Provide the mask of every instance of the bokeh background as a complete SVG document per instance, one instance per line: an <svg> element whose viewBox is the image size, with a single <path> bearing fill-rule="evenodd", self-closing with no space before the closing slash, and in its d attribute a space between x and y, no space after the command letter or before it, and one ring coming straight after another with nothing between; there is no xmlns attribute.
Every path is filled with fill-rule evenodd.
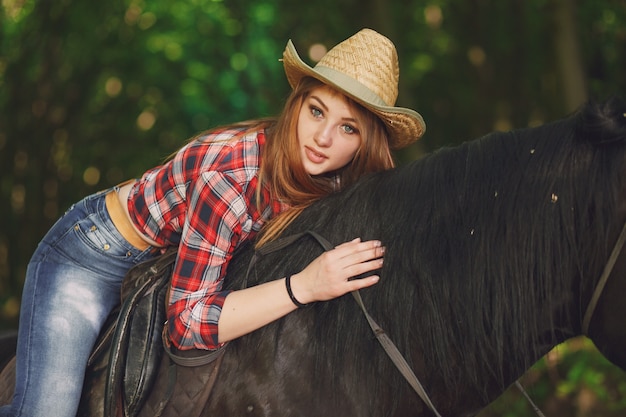
<svg viewBox="0 0 626 417"><path fill-rule="evenodd" d="M16 328L25 266L38 241L61 213L81 197L137 175L161 161L199 131L224 123L277 114L289 90L279 59L288 39L292 39L301 55L313 65L318 52L339 42L366 26L391 37L400 55L401 81L399 105L419 110L427 122L427 133L421 141L395 156L401 164L442 146L450 146L491 132L535 125L568 115L589 98L626 94L626 0L318 0L310 3L287 0L111 0L104 2L81 0L3 0L0 4L0 330ZM547 416L623 416L626 412L626 375L601 357L587 339L579 338L560 346L535 365L521 380ZM513 388L480 415L510 417L535 416L532 409Z"/></svg>

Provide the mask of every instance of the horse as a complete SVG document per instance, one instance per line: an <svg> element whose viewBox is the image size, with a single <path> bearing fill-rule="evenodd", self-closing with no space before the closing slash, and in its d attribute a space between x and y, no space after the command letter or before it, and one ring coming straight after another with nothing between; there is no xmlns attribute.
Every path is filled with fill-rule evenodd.
<svg viewBox="0 0 626 417"><path fill-rule="evenodd" d="M620 309L626 299L626 256L620 247L613 268L605 268L626 219L626 102L616 97L600 102L591 101L571 116L539 126L494 133L451 147L445 147L392 170L369 175L357 183L308 207L286 229L283 236L299 236L292 244L262 255L250 244L237 253L227 271L224 288L234 290L298 272L326 249L309 232L313 231L335 245L356 238L381 240L386 248L380 283L359 292L365 306L391 339L418 378L440 416L474 416L516 381L527 369L558 344L584 333L605 357L621 369L626 369L626 334ZM216 381L208 398L200 407L202 416L356 416L427 417L435 414L405 380L378 341L353 296L347 296L306 306L248 335L230 342L224 349ZM597 291L604 269L606 278Z"/></svg>

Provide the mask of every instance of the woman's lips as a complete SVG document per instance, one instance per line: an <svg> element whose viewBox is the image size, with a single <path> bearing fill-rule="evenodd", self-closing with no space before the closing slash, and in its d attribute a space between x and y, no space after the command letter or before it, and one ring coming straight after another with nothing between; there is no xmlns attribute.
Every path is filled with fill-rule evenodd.
<svg viewBox="0 0 626 417"><path fill-rule="evenodd" d="M319 164L323 162L327 159L326 155L322 153L320 153L311 148L307 146L306 145L305 150L308 159L312 162L316 164Z"/></svg>

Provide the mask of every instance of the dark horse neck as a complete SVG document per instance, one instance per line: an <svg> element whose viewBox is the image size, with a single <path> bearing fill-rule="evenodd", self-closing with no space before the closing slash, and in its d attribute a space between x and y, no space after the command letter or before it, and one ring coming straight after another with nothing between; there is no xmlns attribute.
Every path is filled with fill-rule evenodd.
<svg viewBox="0 0 626 417"><path fill-rule="evenodd" d="M454 148L443 149L405 166L365 178L353 187L314 204L292 223L285 235L312 229L336 244L355 238L382 240L387 249L381 283L362 292L365 305L407 358L442 415L477 409L491 400L555 345L581 333L582 316L624 220L624 159L626 123L623 104L616 101L588 107L572 117L540 127L490 135ZM369 400L372 408L386 415L389 408L397 410L423 407L373 338L364 318L350 296L309 307L233 344L243 359L266 348L281 358L281 366L308 369L314 385L328 387L328 398L365 396L378 391L382 400ZM258 260L249 285L299 271L322 251L316 242L305 240L293 247ZM591 336L600 341L605 333L601 324L611 313L605 291L591 323ZM237 289L248 263L245 252L228 270L227 284ZM289 346L302 350L300 357L282 356ZM607 290L618 290L619 280L608 280ZM625 270L619 261L615 271ZM616 338L606 338L607 345L613 343Z"/></svg>

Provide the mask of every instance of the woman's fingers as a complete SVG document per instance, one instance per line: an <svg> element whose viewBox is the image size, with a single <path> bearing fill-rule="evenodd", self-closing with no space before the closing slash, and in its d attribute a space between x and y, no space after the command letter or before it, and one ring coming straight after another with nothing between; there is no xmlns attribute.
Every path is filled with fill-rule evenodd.
<svg viewBox="0 0 626 417"><path fill-rule="evenodd" d="M329 267L341 271L344 278L349 278L381 267L385 248L382 246L381 242L377 240L362 242L358 239L351 241L338 246L334 249L325 253Z"/></svg>
<svg viewBox="0 0 626 417"><path fill-rule="evenodd" d="M360 262L358 263L352 264L344 268L342 272L342 277L346 280L382 268L383 264L383 258L378 258L373 260Z"/></svg>
<svg viewBox="0 0 626 417"><path fill-rule="evenodd" d="M335 298L351 291L373 285L380 280L378 276L374 275L363 278L353 278L382 268L383 262L384 248L380 241L375 240L363 242L359 239L354 239L322 254L301 272L303 278L306 282L308 291L315 300L321 301Z"/></svg>
<svg viewBox="0 0 626 417"><path fill-rule="evenodd" d="M373 275L363 278L355 279L348 281L347 286L346 284L347 290L345 293L350 292L361 289L371 286L375 284L379 281L380 277L377 275Z"/></svg>

